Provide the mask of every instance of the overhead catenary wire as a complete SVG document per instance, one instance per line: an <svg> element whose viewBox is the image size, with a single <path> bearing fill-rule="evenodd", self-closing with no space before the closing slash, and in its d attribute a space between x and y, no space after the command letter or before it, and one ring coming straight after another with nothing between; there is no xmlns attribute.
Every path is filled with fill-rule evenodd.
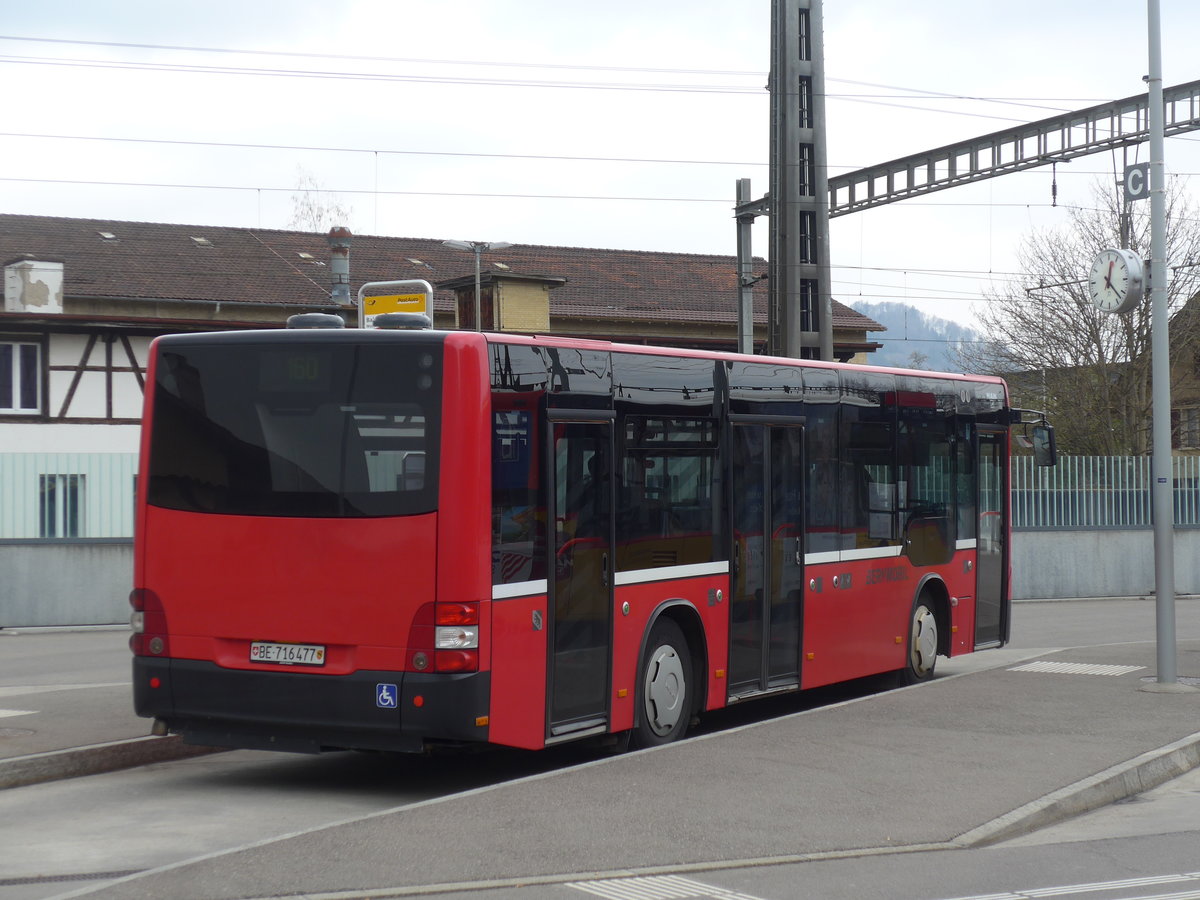
<svg viewBox="0 0 1200 900"><path fill-rule="evenodd" d="M113 48L286 58L430 65L456 65L462 67L502 67L681 75L717 75L725 77L754 77L758 83L753 85L693 85L544 81L491 78L444 78L435 76L227 66L205 66L177 63L147 62L7 55L0 60L14 63L202 73L287 77L334 78L431 83L524 87L743 94L765 96L764 83L766 73L756 71L622 66L596 66L556 63L429 59L229 48L198 47L182 45L94 41L0 35L0 41L61 44ZM1045 106L1046 98L988 97L833 78L827 80L902 92L906 96L940 100L995 103L1013 106L1067 111L1061 108ZM831 98L939 112L947 111L891 103L864 95L826 94ZM954 115L1015 121L1024 120L958 110Z"/></svg>
<svg viewBox="0 0 1200 900"><path fill-rule="evenodd" d="M654 158L587 156L544 154L488 153L475 151L425 150L258 143L96 135L76 135L16 132L0 132L0 138L27 138L32 139L109 142L237 149L279 150L295 152L321 152L398 155L555 161L687 165L713 165L746 167L755 166L764 167L769 164L765 161L676 159Z"/></svg>
<svg viewBox="0 0 1200 900"><path fill-rule="evenodd" d="M548 81L470 77L456 78L406 74L339 72L316 70L287 70L160 63L146 63L5 55L0 57L0 63L137 71L332 80L498 87L519 87L552 89L742 95L766 100L768 96L762 86L679 84L654 84ZM1021 123L1028 119L960 110L946 110L826 93L827 98L972 118Z"/></svg>
<svg viewBox="0 0 1200 900"><path fill-rule="evenodd" d="M62 184L104 187L128 187L166 189L261 192L301 194L306 193L387 196L466 197L486 199L520 199L673 203L695 203L732 204L730 197L670 197L502 192L397 190L292 186L288 187L240 185L196 184L161 182L106 181L91 179L64 179L0 176L0 182L38 184ZM906 205L915 207L1052 209L1049 203L1014 202L1010 203L950 202L930 201L920 198L902 200ZM1059 204L1057 208L1081 211L1098 211L1093 207Z"/></svg>
<svg viewBox="0 0 1200 900"><path fill-rule="evenodd" d="M0 138L66 141L87 141L172 146L305 152L367 154L519 160L705 166L767 167L769 163L764 160L730 160L572 155L566 154L492 153L471 151L291 144L163 138L138 136L66 134L0 131ZM1108 171L1073 168L1069 174L1079 176L1109 176ZM829 173L854 171L863 167L840 164L827 166ZM1036 169L1017 170L1008 174L1042 177L1043 173ZM1173 174L1185 177L1196 173L1178 172Z"/></svg>
<svg viewBox="0 0 1200 900"><path fill-rule="evenodd" d="M742 70L600 65L553 62L481 60L467 60L322 53L307 51L284 51L247 48L218 48L183 45L105 41L8 35L0 35L0 41L74 45L130 49L291 58L322 59L365 62L384 62L406 64L563 70L648 73L653 74L698 75L766 79L770 73L759 70ZM1024 106L1045 102L1101 103L1106 98L1029 98L968 95L834 77L828 77L825 81L897 91L933 98L1012 104Z"/></svg>

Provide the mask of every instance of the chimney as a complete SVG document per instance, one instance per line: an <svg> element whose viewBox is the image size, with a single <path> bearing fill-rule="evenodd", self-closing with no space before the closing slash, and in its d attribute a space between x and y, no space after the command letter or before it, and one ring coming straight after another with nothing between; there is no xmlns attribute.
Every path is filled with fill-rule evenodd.
<svg viewBox="0 0 1200 900"><path fill-rule="evenodd" d="M64 264L60 261L40 260L27 255L10 261L4 265L4 310L8 312L63 313Z"/></svg>
<svg viewBox="0 0 1200 900"><path fill-rule="evenodd" d="M331 250L331 299L335 304L345 307L351 306L353 302L350 291L350 281L349 258L352 232L344 226L334 226L326 237Z"/></svg>

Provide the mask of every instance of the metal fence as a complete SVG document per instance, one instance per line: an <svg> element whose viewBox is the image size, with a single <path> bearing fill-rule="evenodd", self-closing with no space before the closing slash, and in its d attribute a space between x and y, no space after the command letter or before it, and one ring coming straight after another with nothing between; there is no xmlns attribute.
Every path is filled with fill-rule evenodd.
<svg viewBox="0 0 1200 900"><path fill-rule="evenodd" d="M137 454L120 452L60 453L0 452L0 539L32 539L55 540L98 538L131 539L133 532ZM1054 468L1036 468L1031 457L1013 457L1011 468L1012 527L1022 530L1138 529L1152 527L1150 457L1061 457ZM1174 457L1174 522L1181 527L1200 527L1200 457Z"/></svg>
<svg viewBox="0 0 1200 900"><path fill-rule="evenodd" d="M1153 525L1151 457L1060 456L1056 467L1036 468L1031 457L1013 457L1011 468L1011 493L1014 529L1030 530L1127 529L1149 528ZM1174 495L1174 523L1182 527L1200 527L1200 456L1173 457Z"/></svg>

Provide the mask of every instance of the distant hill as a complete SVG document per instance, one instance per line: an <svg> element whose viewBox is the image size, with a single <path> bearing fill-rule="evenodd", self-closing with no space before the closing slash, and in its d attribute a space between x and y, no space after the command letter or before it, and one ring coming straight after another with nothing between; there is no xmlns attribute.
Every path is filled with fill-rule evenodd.
<svg viewBox="0 0 1200 900"><path fill-rule="evenodd" d="M925 313L912 306L897 302L855 302L852 308L887 327L888 331L871 333L868 338L883 344L882 348L869 355L870 364L947 371L955 371L962 368L953 355L960 342L981 340L983 336L976 330L953 321Z"/></svg>

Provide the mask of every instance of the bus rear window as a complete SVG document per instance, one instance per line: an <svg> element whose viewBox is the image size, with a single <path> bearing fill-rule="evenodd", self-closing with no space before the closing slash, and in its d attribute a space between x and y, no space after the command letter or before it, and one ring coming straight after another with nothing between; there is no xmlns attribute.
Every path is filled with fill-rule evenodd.
<svg viewBox="0 0 1200 900"><path fill-rule="evenodd" d="M149 504L173 509L233 515L316 517L357 517L410 515L435 510L441 391L441 349L439 344L272 341L197 339L161 342L154 396L148 490Z"/></svg>

